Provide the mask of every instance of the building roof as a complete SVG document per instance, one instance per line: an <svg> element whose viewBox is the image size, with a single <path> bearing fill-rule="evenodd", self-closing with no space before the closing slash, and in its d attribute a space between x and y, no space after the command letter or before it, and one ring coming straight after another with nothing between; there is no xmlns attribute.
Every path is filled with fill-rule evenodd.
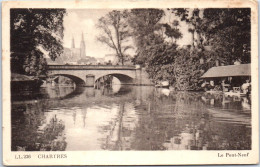
<svg viewBox="0 0 260 167"><path fill-rule="evenodd" d="M223 66L213 67L208 70L201 78L212 78L223 77L240 76L251 76L251 64L241 64L239 65L233 65Z"/></svg>

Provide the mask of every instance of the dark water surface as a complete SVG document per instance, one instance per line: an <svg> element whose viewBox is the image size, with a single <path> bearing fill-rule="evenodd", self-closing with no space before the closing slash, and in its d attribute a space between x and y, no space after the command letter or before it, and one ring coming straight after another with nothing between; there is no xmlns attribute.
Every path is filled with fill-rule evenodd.
<svg viewBox="0 0 260 167"><path fill-rule="evenodd" d="M220 94L216 95L207 94L203 92L171 92L167 89L157 88L146 86L126 86L114 85L113 88L103 88L99 89L89 88L58 87L52 88L43 88L38 92L33 93L29 92L12 93L12 150L15 151L29 150L28 151L60 150L58 151L67 150L83 151L92 150L251 150L251 111L250 98L244 97L226 97Z"/></svg>

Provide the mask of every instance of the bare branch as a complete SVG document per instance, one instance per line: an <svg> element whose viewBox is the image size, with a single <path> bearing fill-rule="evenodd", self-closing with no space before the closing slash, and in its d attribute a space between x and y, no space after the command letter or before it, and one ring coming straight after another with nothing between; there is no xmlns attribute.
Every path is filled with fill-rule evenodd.
<svg viewBox="0 0 260 167"><path fill-rule="evenodd" d="M127 38L130 37L128 27L126 20L128 13L126 10L124 11L113 10L103 17L100 18L96 26L101 32L102 34L97 37L97 40L105 44L116 51L117 55L121 61L122 65L123 64L124 56L123 52L132 47L128 46L130 47L122 47L122 42L127 42Z"/></svg>
<svg viewBox="0 0 260 167"><path fill-rule="evenodd" d="M115 49L117 48L113 45L114 44L110 42L110 39L104 36L101 36L97 37L97 39L98 41L107 45L111 48L114 49Z"/></svg>

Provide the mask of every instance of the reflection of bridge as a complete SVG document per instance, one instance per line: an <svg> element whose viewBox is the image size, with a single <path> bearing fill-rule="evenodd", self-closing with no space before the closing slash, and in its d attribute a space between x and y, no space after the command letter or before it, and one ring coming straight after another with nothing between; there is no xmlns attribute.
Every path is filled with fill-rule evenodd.
<svg viewBox="0 0 260 167"><path fill-rule="evenodd" d="M150 85L152 84L148 78L148 76L146 72L141 68L137 68L134 66L115 66L105 65L107 66L101 65L49 65L48 68L48 75L51 76L64 76L69 78L73 80L77 85L84 86L94 86L96 80L97 80L104 76L111 75L119 79L122 84L146 85Z"/></svg>

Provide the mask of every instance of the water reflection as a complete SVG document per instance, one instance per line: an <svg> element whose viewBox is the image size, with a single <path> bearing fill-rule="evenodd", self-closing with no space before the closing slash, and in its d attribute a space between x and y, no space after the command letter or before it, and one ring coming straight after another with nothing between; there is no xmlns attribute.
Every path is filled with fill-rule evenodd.
<svg viewBox="0 0 260 167"><path fill-rule="evenodd" d="M147 86L135 86L117 85L113 87L96 89L92 88L69 88L41 89L41 95L37 99L19 100L12 99L12 150L16 151L23 150L73 150L77 151L82 150L247 150L251 149L251 100L247 97L228 97L221 94L208 94L201 92L174 92L164 89L157 89Z"/></svg>
<svg viewBox="0 0 260 167"><path fill-rule="evenodd" d="M63 131L65 127L63 120L57 118L55 112L48 112L45 109L46 102L42 101L28 101L25 103L18 103L12 105L12 150L25 151L23 150L40 151L46 151L51 150L55 151L58 150L63 151L66 147L66 143Z"/></svg>

